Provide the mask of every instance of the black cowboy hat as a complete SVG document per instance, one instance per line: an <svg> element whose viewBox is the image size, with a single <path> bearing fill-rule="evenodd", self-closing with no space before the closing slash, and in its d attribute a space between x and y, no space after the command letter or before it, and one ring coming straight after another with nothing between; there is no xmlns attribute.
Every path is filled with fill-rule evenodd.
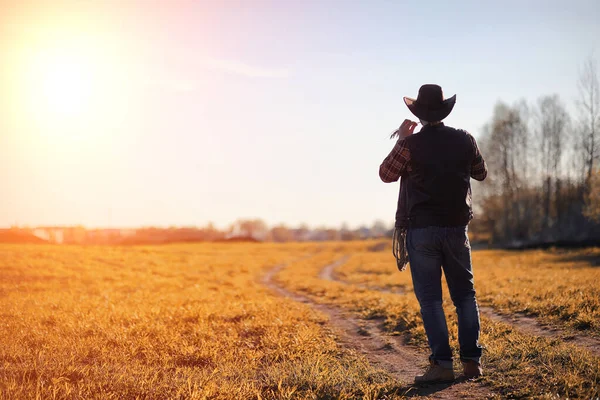
<svg viewBox="0 0 600 400"><path fill-rule="evenodd" d="M424 84L419 90L417 99L413 99L408 97L404 97L404 102L413 114L420 119L425 121L432 122L441 121L449 115L455 105L456 99L456 95L444 100L442 89L439 85L431 84Z"/></svg>

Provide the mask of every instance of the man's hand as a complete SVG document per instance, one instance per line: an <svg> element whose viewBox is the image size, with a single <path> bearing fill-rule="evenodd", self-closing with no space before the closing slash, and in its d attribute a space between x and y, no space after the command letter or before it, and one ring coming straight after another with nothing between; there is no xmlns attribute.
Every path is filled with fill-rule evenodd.
<svg viewBox="0 0 600 400"><path fill-rule="evenodd" d="M403 139L413 134L415 129L418 124L417 122L412 121L408 119L405 119L401 125L391 136L391 138L398 136L399 139Z"/></svg>

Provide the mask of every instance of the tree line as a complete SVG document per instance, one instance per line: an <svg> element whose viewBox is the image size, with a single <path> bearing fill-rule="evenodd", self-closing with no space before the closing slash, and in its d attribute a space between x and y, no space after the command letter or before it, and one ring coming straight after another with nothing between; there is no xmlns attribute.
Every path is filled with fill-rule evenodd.
<svg viewBox="0 0 600 400"><path fill-rule="evenodd" d="M578 94L575 100L575 112L570 112L558 94L543 95L532 104L523 99L511 105L499 101L495 107L491 120L486 125L478 142L489 169L488 179L476 188L476 219L470 228L476 237L485 239L492 243L508 245L525 245L562 242L589 242L600 241L600 93L598 62L592 56L581 66L577 82Z"/></svg>
<svg viewBox="0 0 600 400"><path fill-rule="evenodd" d="M125 228L87 228L83 226L40 226L36 227L14 226L9 229L0 229L0 242L19 243L89 244L134 245L191 242L221 242L225 241L240 242L256 241L265 242L359 240L385 237L391 237L393 224L387 224L380 220L375 221L371 226L364 225L356 228L351 228L345 223L338 228L323 226L312 228L305 224L293 227L280 224L270 227L262 219L239 219L225 228L220 229L209 223L204 227L188 226Z"/></svg>

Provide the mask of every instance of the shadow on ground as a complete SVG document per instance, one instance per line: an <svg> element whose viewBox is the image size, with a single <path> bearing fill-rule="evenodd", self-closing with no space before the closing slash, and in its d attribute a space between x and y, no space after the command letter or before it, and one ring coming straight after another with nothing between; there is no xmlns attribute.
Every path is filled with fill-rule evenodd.
<svg viewBox="0 0 600 400"><path fill-rule="evenodd" d="M560 261L565 262L583 262L588 264L592 267L600 267L600 252L589 252L591 253L575 254L570 254L566 253L560 257Z"/></svg>
<svg viewBox="0 0 600 400"><path fill-rule="evenodd" d="M411 385L402 389L406 391L402 394L407 397L411 397L430 396L449 388L454 385L469 381L463 377L459 377L453 382L446 383L424 384L419 385L415 384Z"/></svg>

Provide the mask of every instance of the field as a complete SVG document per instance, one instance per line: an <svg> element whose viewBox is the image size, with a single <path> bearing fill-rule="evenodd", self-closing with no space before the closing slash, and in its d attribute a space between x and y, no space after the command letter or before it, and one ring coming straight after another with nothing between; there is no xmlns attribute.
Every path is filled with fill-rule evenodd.
<svg viewBox="0 0 600 400"><path fill-rule="evenodd" d="M516 252L487 250L473 252L476 286L481 310L485 376L475 381L418 388L411 385L412 377L427 361L426 341L408 270L399 273L387 245L368 241L298 244L195 244L136 247L92 247L33 245L0 245L0 399L66 398L189 399L351 398L384 399L434 395L443 398L592 398L600 395L600 249ZM449 296L445 303L453 345L457 344L456 318Z"/></svg>

